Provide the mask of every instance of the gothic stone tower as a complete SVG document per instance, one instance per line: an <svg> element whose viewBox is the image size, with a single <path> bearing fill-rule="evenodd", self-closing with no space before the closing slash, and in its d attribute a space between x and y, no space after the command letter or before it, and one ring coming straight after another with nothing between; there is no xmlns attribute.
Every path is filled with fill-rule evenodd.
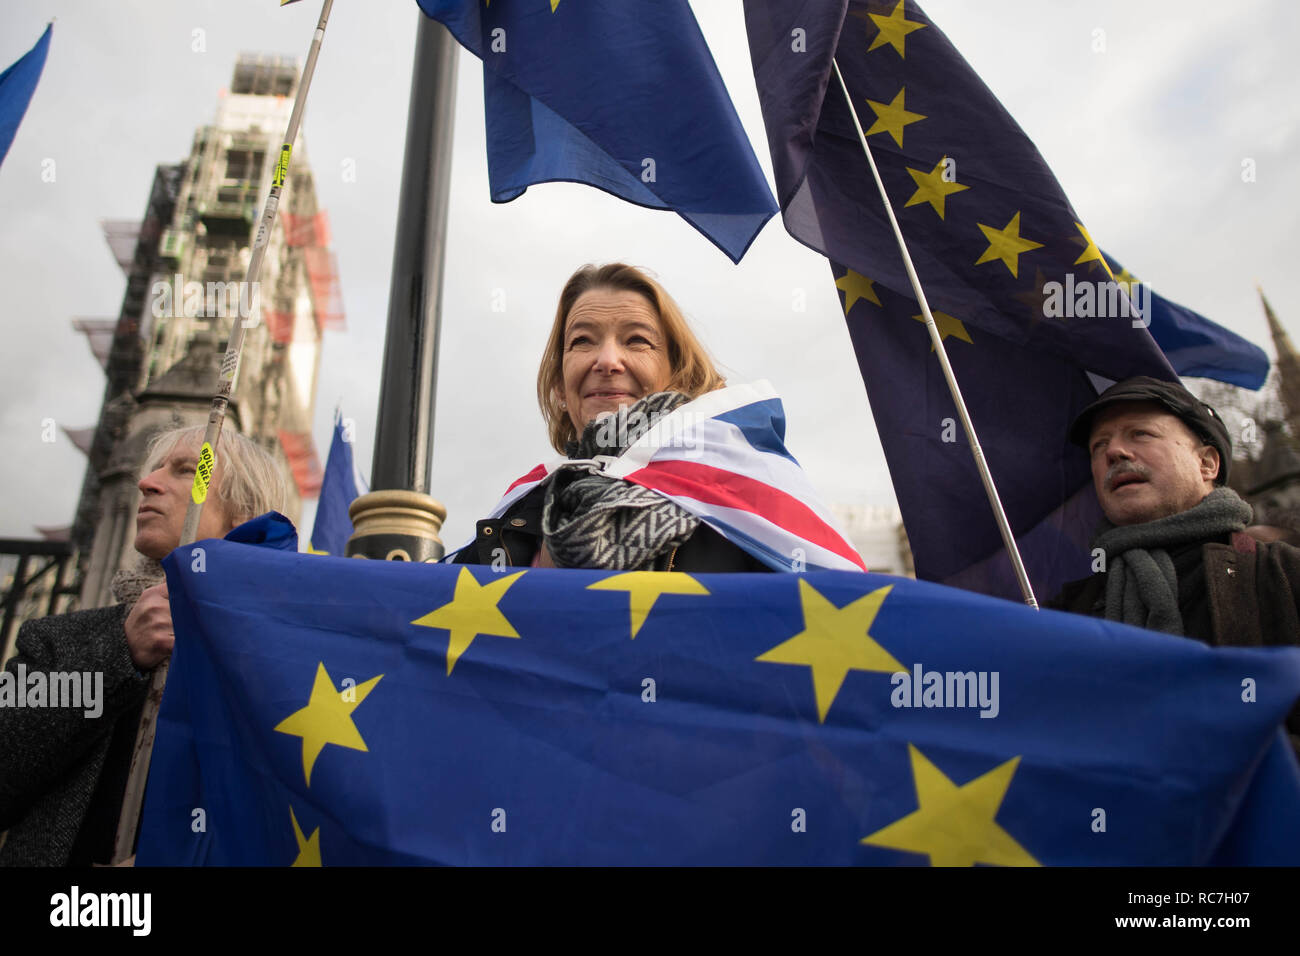
<svg viewBox="0 0 1300 956"><path fill-rule="evenodd" d="M181 164L158 167L145 217L133 235L114 222L111 233L127 276L127 289L104 362L107 381L100 418L88 447L88 464L71 538L80 551L81 607L112 604L111 581L116 570L132 559L139 480L149 439L169 427L205 423L220 360L235 321L250 320L227 428L236 428L274 454L294 481L288 516L297 521L301 499L318 493L321 469L310 438L323 328L342 323L336 274L325 223L300 134L256 293L242 287L255 228L267 195L300 71L292 59L244 54L236 64L230 89L221 93L214 122L196 130L190 156Z"/></svg>

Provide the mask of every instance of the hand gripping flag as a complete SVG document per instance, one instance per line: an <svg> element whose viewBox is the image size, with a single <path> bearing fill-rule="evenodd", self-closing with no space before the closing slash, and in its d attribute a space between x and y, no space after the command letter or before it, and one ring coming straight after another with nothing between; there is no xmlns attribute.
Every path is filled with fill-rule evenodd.
<svg viewBox="0 0 1300 956"><path fill-rule="evenodd" d="M1099 620L1030 608L924 582L847 571L788 575L519 570L319 558L297 554L288 522L274 515L237 529L230 540L183 546L165 560L176 642L152 760L137 865L638 864L1162 865L1300 863L1300 770L1280 725L1300 690L1300 649L1223 649Z"/></svg>
<svg viewBox="0 0 1300 956"><path fill-rule="evenodd" d="M351 439L346 435L341 415L336 414L332 439L320 492L314 527L309 546L310 553L343 556L353 528L349 513L349 505L368 489L354 463Z"/></svg>
<svg viewBox="0 0 1300 956"><path fill-rule="evenodd" d="M709 525L750 555L775 570L867 570L855 548L848 542L800 466L784 445L785 419L783 405L768 381L717 389L683 405L661 418L619 458L601 457L595 460L599 474L626 480L662 494ZM514 503L544 483L557 469L573 463L562 458L541 464L513 483L488 517L500 517Z"/></svg>
<svg viewBox="0 0 1300 956"><path fill-rule="evenodd" d="M40 77L47 57L52 33L52 24L50 24L32 49L0 74L0 162L2 164L25 113Z"/></svg>
<svg viewBox="0 0 1300 956"><path fill-rule="evenodd" d="M423 13L446 24L458 41L483 61L489 174L493 202L509 202L537 182L564 181L587 183L638 205L676 211L737 263L777 207L703 37L686 0L629 3L624 0L515 0L488 5L478 0L418 0Z"/></svg>
<svg viewBox="0 0 1300 956"><path fill-rule="evenodd" d="M920 577L1019 600L1018 586L839 84L829 72L835 56L880 169L1038 597L1052 597L1064 582L1088 574L1088 543L1100 515L1085 453L1066 442L1067 425L1106 383L1139 374L1177 378L1129 299L1037 150L936 26L911 2L749 0L744 6L750 47L786 228L795 238L829 257Z"/></svg>

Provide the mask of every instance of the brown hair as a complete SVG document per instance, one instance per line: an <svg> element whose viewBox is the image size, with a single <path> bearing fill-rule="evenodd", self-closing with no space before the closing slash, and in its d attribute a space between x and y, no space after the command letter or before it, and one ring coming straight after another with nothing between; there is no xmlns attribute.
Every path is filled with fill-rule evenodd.
<svg viewBox="0 0 1300 956"><path fill-rule="evenodd" d="M671 377L667 390L682 392L693 399L727 384L702 345L691 330L681 310L664 289L644 272L625 263L612 263L602 266L584 265L569 278L561 292L552 328L540 364L537 386L538 401L552 446L563 454L566 443L577 439L576 427L560 404L563 389L563 344L566 321L576 301L585 293L594 289L634 292L642 296L651 304L659 318L667 343Z"/></svg>

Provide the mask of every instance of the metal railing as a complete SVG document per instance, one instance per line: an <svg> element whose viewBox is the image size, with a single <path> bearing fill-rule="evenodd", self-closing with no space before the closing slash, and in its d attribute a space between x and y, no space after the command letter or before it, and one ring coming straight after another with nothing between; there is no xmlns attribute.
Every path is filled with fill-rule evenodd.
<svg viewBox="0 0 1300 956"><path fill-rule="evenodd" d="M18 627L27 616L38 616L26 613L25 601L34 594L43 596L47 587L48 593L44 616L68 610L77 593L77 588L67 582L69 565L75 566L75 552L70 542L30 539L0 539L0 560L10 555L17 558L9 583L0 584L0 606L3 610L3 618L0 624L0 663L11 655ZM33 571L33 564L41 565Z"/></svg>

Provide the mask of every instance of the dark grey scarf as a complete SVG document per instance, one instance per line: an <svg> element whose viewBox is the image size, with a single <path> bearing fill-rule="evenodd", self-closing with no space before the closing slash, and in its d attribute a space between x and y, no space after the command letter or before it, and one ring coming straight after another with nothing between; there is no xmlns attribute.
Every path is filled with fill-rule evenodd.
<svg viewBox="0 0 1300 956"><path fill-rule="evenodd" d="M579 460L562 466L553 474L546 492L542 521L546 545L557 567L621 570L654 570L656 560L691 537L700 520L661 495L624 480L598 475L598 466L584 459L621 455L662 417L691 399L678 392L661 392L642 398L633 405L588 423L579 440L566 447L569 458Z"/></svg>
<svg viewBox="0 0 1300 956"><path fill-rule="evenodd" d="M1104 549L1106 560L1105 618L1173 634L1183 634L1183 623L1178 603L1178 585L1175 570L1168 549L1210 540L1244 528L1252 518L1252 508L1230 489L1223 487L1214 490L1195 506L1178 514L1140 524L1116 527L1105 521L1102 531L1094 538L1093 546Z"/></svg>

